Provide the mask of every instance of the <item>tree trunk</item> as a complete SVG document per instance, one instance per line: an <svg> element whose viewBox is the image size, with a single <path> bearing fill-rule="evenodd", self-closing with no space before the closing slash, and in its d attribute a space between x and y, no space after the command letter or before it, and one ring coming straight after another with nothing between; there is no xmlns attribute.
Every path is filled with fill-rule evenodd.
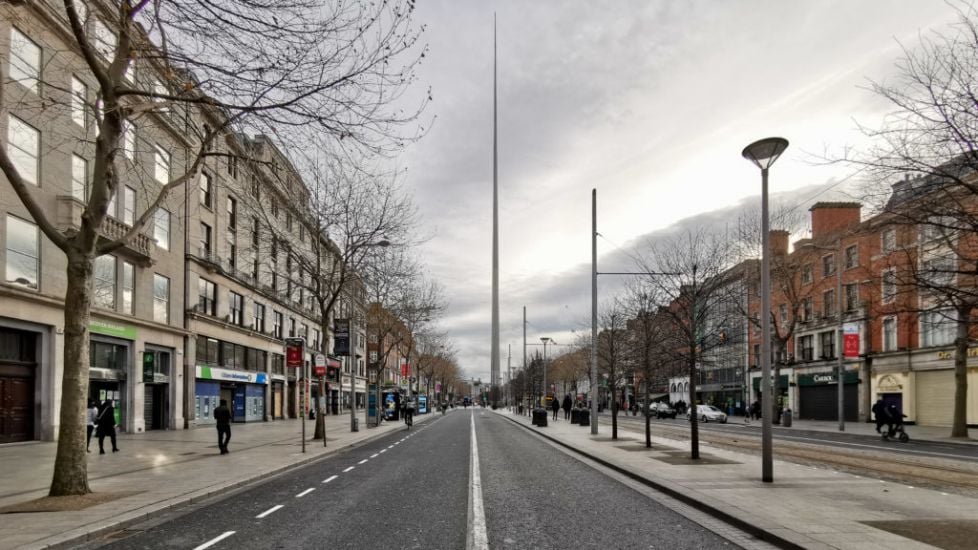
<svg viewBox="0 0 978 550"><path fill-rule="evenodd" d="M691 459L699 459L698 436L698 422L696 404L696 343L690 348L689 379L689 402L687 410L690 417L690 429Z"/></svg>
<svg viewBox="0 0 978 550"><path fill-rule="evenodd" d="M617 427L617 405L616 386L614 383L614 373L613 371L609 377L609 387L610 405L611 409L610 411L612 418L612 439L615 440L618 438Z"/></svg>
<svg viewBox="0 0 978 550"><path fill-rule="evenodd" d="M645 431L646 439L646 447L651 448L651 439L650 416L650 392L648 378L644 382L645 389L644 396Z"/></svg>
<svg viewBox="0 0 978 550"><path fill-rule="evenodd" d="M89 336L90 310L92 301L93 259L76 252L68 252L68 260L64 318L64 351L60 421L56 456L49 496L83 495L91 492L87 480L86 417L90 359L89 354Z"/></svg>
<svg viewBox="0 0 978 550"><path fill-rule="evenodd" d="M971 307L963 306L958 308L957 315L954 363L954 371L955 383L953 421L951 437L968 437L967 416L967 360L969 341Z"/></svg>
<svg viewBox="0 0 978 550"><path fill-rule="evenodd" d="M325 401L325 388L326 386L324 377L320 376L319 379L319 403L316 405L322 404L322 406L317 406L317 411L313 439L316 440L325 439L325 416L326 410Z"/></svg>

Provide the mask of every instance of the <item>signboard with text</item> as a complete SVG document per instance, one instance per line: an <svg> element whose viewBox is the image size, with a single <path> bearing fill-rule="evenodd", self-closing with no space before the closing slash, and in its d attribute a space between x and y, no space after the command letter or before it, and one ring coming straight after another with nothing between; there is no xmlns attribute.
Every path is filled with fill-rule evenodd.
<svg viewBox="0 0 978 550"><path fill-rule="evenodd" d="M350 323L349 319L335 319L334 330L334 349L333 354L340 357L350 356Z"/></svg>
<svg viewBox="0 0 978 550"><path fill-rule="evenodd" d="M315 376L320 377L325 376L326 372L326 356L320 353L315 355L314 362L314 372Z"/></svg>
<svg viewBox="0 0 978 550"><path fill-rule="evenodd" d="M844 357L859 357L859 327L858 323L845 323L843 327L843 343Z"/></svg>
<svg viewBox="0 0 978 550"><path fill-rule="evenodd" d="M303 366L304 360L304 339L300 338L289 338L285 340L286 352L286 366L292 368L298 368Z"/></svg>

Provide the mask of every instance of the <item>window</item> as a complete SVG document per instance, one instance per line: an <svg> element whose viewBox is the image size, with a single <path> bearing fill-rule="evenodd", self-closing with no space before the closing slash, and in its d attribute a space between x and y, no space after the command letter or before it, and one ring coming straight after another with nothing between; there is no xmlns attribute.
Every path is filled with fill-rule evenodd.
<svg viewBox="0 0 978 550"><path fill-rule="evenodd" d="M161 323L169 323L169 291L170 279L159 274L154 274L154 320Z"/></svg>
<svg viewBox="0 0 978 550"><path fill-rule="evenodd" d="M321 334L318 329L313 329L312 349L319 351L320 347L320 340Z"/></svg>
<svg viewBox="0 0 978 550"><path fill-rule="evenodd" d="M896 279L896 274L894 270L890 269L883 272L882 275L882 303L889 303L893 301L896 295L897 290Z"/></svg>
<svg viewBox="0 0 978 550"><path fill-rule="evenodd" d="M70 102L71 108L71 117L74 123L83 128L87 127L86 107L87 97L87 85L76 77L71 76L71 98Z"/></svg>
<svg viewBox="0 0 978 550"><path fill-rule="evenodd" d="M72 169L71 174L72 182L71 191L72 197L81 202L86 202L88 197L88 164L85 159L77 155L72 155Z"/></svg>
<svg viewBox="0 0 978 550"><path fill-rule="evenodd" d="M202 205L208 208L212 208L212 178L207 172L203 172L200 181L200 201Z"/></svg>
<svg viewBox="0 0 978 550"><path fill-rule="evenodd" d="M897 348L897 317L890 316L885 318L883 321L883 343L882 341L883 351L895 351Z"/></svg>
<svg viewBox="0 0 978 550"><path fill-rule="evenodd" d="M165 85L159 79L154 79L152 83L153 102L162 105L167 101L164 97L169 96L169 92ZM159 112L163 114L169 114L170 110L169 108L164 106L159 109Z"/></svg>
<svg viewBox="0 0 978 550"><path fill-rule="evenodd" d="M305 239L305 229L304 224L300 223L299 226L299 239L300 243L304 243Z"/></svg>
<svg viewBox="0 0 978 550"><path fill-rule="evenodd" d="M299 329L299 337L303 338L308 344L309 340L309 334L307 325L303 324L300 324Z"/></svg>
<svg viewBox="0 0 978 550"><path fill-rule="evenodd" d="M229 175L233 177L237 177L237 157L233 155L229 155L227 158L227 170Z"/></svg>
<svg viewBox="0 0 978 550"><path fill-rule="evenodd" d="M804 321L810 321L813 316L813 301L811 297L807 297L802 300L803 318Z"/></svg>
<svg viewBox="0 0 978 550"><path fill-rule="evenodd" d="M923 285L929 286L933 288L949 287L953 285L958 271L955 258L948 256L937 256L924 261L920 278Z"/></svg>
<svg viewBox="0 0 978 550"><path fill-rule="evenodd" d="M126 262L122 262L122 306L123 312L132 315L134 314L134 303L135 273L133 264Z"/></svg>
<svg viewBox="0 0 978 550"><path fill-rule="evenodd" d="M254 313L253 314L253 330L261 332L265 332L265 306L256 302L253 306Z"/></svg>
<svg viewBox="0 0 978 550"><path fill-rule="evenodd" d="M859 262L858 253L858 245L852 245L845 248L844 254L845 268L850 269L858 266Z"/></svg>
<svg viewBox="0 0 978 550"><path fill-rule="evenodd" d="M805 361L811 361L814 357L814 337L811 335L807 335L799 337L799 348L801 352L801 359Z"/></svg>
<svg viewBox="0 0 978 550"><path fill-rule="evenodd" d="M836 299L835 290L828 290L823 292L823 316L831 316L835 314L836 310Z"/></svg>
<svg viewBox="0 0 978 550"><path fill-rule="evenodd" d="M279 210L277 201L273 198L271 200L271 211L273 218L277 219L279 216Z"/></svg>
<svg viewBox="0 0 978 550"><path fill-rule="evenodd" d="M200 251L201 258L209 259L211 255L211 228L208 224L201 222Z"/></svg>
<svg viewBox="0 0 978 550"><path fill-rule="evenodd" d="M921 313L920 318L921 346L925 347L950 345L955 341L956 335L956 316L954 310L935 310Z"/></svg>
<svg viewBox="0 0 978 550"><path fill-rule="evenodd" d="M803 266L802 275L802 284L809 284L813 282L813 268L812 264L807 264Z"/></svg>
<svg viewBox="0 0 978 550"><path fill-rule="evenodd" d="M930 216L925 224L920 224L921 244L930 244L934 245L947 244L953 239L956 233L954 219L949 216Z"/></svg>
<svg viewBox="0 0 978 550"><path fill-rule="evenodd" d="M111 59L116 48L116 36L105 23L100 20L95 20L94 25L94 45L96 52L106 59Z"/></svg>
<svg viewBox="0 0 978 550"><path fill-rule="evenodd" d="M229 291L229 320L231 323L239 326L243 324L244 297L236 292Z"/></svg>
<svg viewBox="0 0 978 550"><path fill-rule="evenodd" d="M283 314L280 312L273 312L273 335L277 338L281 339L283 336Z"/></svg>
<svg viewBox="0 0 978 550"><path fill-rule="evenodd" d="M7 150L13 164L24 181L36 185L38 184L39 164L39 147L40 135L39 131L14 116L8 116L8 137Z"/></svg>
<svg viewBox="0 0 978 550"><path fill-rule="evenodd" d="M123 190L123 212L122 221L127 225L132 226L134 222L135 214L136 190L127 186Z"/></svg>
<svg viewBox="0 0 978 550"><path fill-rule="evenodd" d="M163 184L169 183L170 175L170 168L171 156L167 151L158 145L155 145L155 162L154 177L158 183Z"/></svg>
<svg viewBox="0 0 978 550"><path fill-rule="evenodd" d="M236 233L231 228L227 231L228 253L227 260L228 266L232 271L236 269Z"/></svg>
<svg viewBox="0 0 978 550"><path fill-rule="evenodd" d="M829 254L822 257L822 265L823 277L827 277L835 273L835 263L834 254Z"/></svg>
<svg viewBox="0 0 978 550"><path fill-rule="evenodd" d="M260 265L257 257L253 259L252 272L252 278L257 285L260 275Z"/></svg>
<svg viewBox="0 0 978 550"><path fill-rule="evenodd" d="M256 251L258 250L260 243L260 223L259 219L256 215L254 218L253 216L252 235L252 245Z"/></svg>
<svg viewBox="0 0 978 550"><path fill-rule="evenodd" d="M289 319L289 326L288 331L289 337L296 337L296 319L291 317Z"/></svg>
<svg viewBox="0 0 978 550"><path fill-rule="evenodd" d="M39 269L39 238L37 225L12 216L8 214L6 226L6 281L34 289L38 289Z"/></svg>
<svg viewBox="0 0 978 550"><path fill-rule="evenodd" d="M122 133L123 150L126 158L134 163L136 159L136 125L127 120L123 122Z"/></svg>
<svg viewBox="0 0 978 550"><path fill-rule="evenodd" d="M251 184L251 192L252 196L256 199L260 199L260 186L261 188L259 177L252 177Z"/></svg>
<svg viewBox="0 0 978 550"><path fill-rule="evenodd" d="M291 232L293 229L293 217L291 212L287 211L286 214L286 227L287 231Z"/></svg>
<svg viewBox="0 0 978 550"><path fill-rule="evenodd" d="M41 48L17 29L12 27L11 31L9 75L11 80L19 82L27 88L39 94L39 84L41 61Z"/></svg>
<svg viewBox="0 0 978 550"><path fill-rule="evenodd" d="M887 254L892 252L896 249L897 243L895 229L890 228L883 231L881 235L881 247L882 253Z"/></svg>
<svg viewBox="0 0 978 550"><path fill-rule="evenodd" d="M280 354L273 353L271 357L271 372L274 374L284 375L284 356Z"/></svg>
<svg viewBox="0 0 978 550"><path fill-rule="evenodd" d="M859 298L858 285L854 283L850 284L846 284L844 288L845 290L845 307L846 311L855 311L859 306Z"/></svg>
<svg viewBox="0 0 978 550"><path fill-rule="evenodd" d="M198 301L198 310L208 315L212 316L216 314L216 292L217 288L214 283L201 277L198 281L199 294Z"/></svg>
<svg viewBox="0 0 978 550"><path fill-rule="evenodd" d="M170 234L170 214L166 209L160 208L154 213L154 239L156 240L159 247L165 250L169 250Z"/></svg>
<svg viewBox="0 0 978 550"><path fill-rule="evenodd" d="M788 322L788 310L786 304L779 304L779 323L782 328L787 326Z"/></svg>
<svg viewBox="0 0 978 550"><path fill-rule="evenodd" d="M105 309L115 309L116 273L116 257L109 255L104 255L96 258L94 264L94 282L93 305Z"/></svg>
<svg viewBox="0 0 978 550"><path fill-rule="evenodd" d="M826 359L831 359L836 357L835 352L835 345L836 335L835 331L826 331L819 334L821 350L821 358Z"/></svg>
<svg viewBox="0 0 978 550"><path fill-rule="evenodd" d="M234 198L229 196L227 202L228 228L233 231L235 231L237 226L237 204Z"/></svg>

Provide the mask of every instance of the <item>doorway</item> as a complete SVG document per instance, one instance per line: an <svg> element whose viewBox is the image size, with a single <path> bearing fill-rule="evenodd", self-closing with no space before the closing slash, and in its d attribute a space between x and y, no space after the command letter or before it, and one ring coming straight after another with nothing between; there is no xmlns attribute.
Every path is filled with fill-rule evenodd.
<svg viewBox="0 0 978 550"><path fill-rule="evenodd" d="M168 414L168 398L167 400L169 386L166 384L146 384L144 387L144 421L146 430L164 430L168 428L167 422Z"/></svg>
<svg viewBox="0 0 978 550"><path fill-rule="evenodd" d="M31 332L3 329L0 332L0 443L7 443L34 440L34 419L36 363L36 334Z"/></svg>

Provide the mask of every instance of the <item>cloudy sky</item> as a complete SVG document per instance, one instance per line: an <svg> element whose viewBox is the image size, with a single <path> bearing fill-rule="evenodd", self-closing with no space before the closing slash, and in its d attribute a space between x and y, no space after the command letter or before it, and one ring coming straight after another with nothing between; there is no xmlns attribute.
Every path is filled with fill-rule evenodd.
<svg viewBox="0 0 978 550"><path fill-rule="evenodd" d="M911 46L926 29L941 28L954 19L954 11L940 0L785 1L551 0L523 1L425 0L417 3L416 20L428 27L425 36L430 49L419 75L435 97L428 114L436 118L429 134L402 157L430 239L422 249L431 274L443 284L451 307L440 324L450 335L467 375L489 379L491 312L492 148L492 40L494 12L498 23L501 368L505 369L511 343L514 369L522 360L522 306L527 306L529 343L545 336L569 345L590 319L590 189L598 189L599 270L614 265L628 271L623 252L639 238L670 227L736 219L737 209L759 202L760 172L739 155L745 144L767 136L784 136L792 146L772 170L771 187L783 204L804 206L815 199L835 198L844 188L845 168L814 165L810 155L860 142L854 122L875 125L888 108L864 86L894 77L901 43ZM598 281L603 297L615 291L609 276Z"/></svg>

